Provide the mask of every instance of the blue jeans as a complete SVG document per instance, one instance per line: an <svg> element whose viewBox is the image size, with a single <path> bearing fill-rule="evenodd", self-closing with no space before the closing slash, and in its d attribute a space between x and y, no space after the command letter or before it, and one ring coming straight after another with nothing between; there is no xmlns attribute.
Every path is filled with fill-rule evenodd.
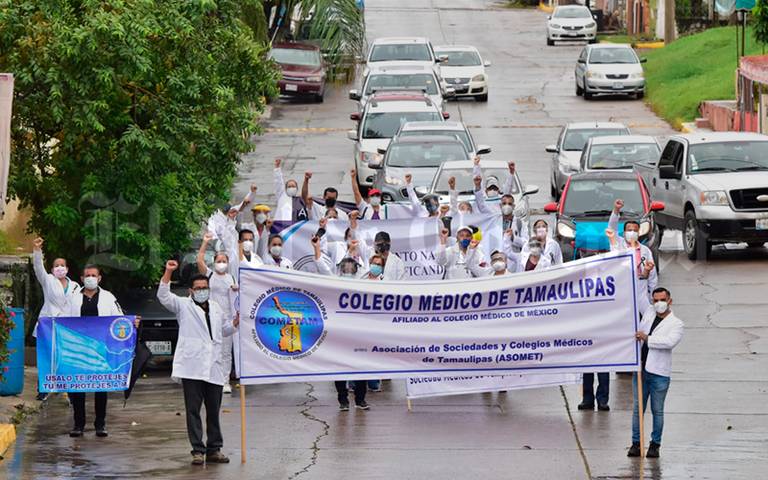
<svg viewBox="0 0 768 480"><path fill-rule="evenodd" d="M651 436L651 441L657 444L661 444L661 440L664 422L663 416L664 412L664 404L670 382L670 377L658 375L643 371L643 412L645 412L647 406L649 395L653 417L653 428ZM640 442L639 421L637 386L637 374L633 374L633 399L634 397L632 428L632 442L635 444Z"/></svg>
<svg viewBox="0 0 768 480"><path fill-rule="evenodd" d="M588 404L594 405L595 397L596 397L598 405L607 405L609 400L609 392L610 378L608 372L597 373L598 379L598 385L596 395L594 389L594 373L583 373L583 393L582 402Z"/></svg>

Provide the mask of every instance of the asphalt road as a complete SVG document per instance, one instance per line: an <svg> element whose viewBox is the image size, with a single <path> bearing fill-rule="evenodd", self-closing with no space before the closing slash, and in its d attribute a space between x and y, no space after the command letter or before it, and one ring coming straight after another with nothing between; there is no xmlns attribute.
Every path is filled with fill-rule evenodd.
<svg viewBox="0 0 768 480"><path fill-rule="evenodd" d="M223 410L225 450L234 463L201 469L190 467L181 391L162 371L141 382L125 409L120 395L112 396L108 418L110 438L98 441L90 430L80 441L67 437L72 416L62 396L53 397L43 413L20 430L19 440L0 464L0 478L132 478L227 479L232 478L371 479L472 478L611 479L626 478L764 479L768 463L768 300L768 249L747 250L738 245L716 249L709 263L689 263L679 251L679 236L673 233L663 243L661 283L672 291L675 313L687 323L683 343L675 350L661 460L627 459L631 419L631 384L627 377L612 378L610 412L577 412L581 392L577 386L494 394L470 395L417 401L413 413L406 411L403 381L384 382L384 392L369 394L370 411L337 412L334 389L330 383L273 385L247 388L247 465L239 465L239 400L225 395ZM516 160L523 182L541 186L531 205L541 207L548 199L549 156L543 152L565 122L610 119L627 123L635 132L666 136L672 130L638 100L610 99L587 102L574 96L573 68L580 46L545 47L544 14L534 10L507 10L483 0L369 0L366 17L370 36L425 35L437 43L473 44L492 62L490 100L486 105L469 101L451 102L448 111L471 126L478 143L493 145L495 159ZM271 162L277 155L285 158L286 177L298 178L311 169L316 193L325 185L339 185L343 198L351 195L348 171L352 164L352 143L344 137L354 105L346 97L347 85L329 90L324 104L278 103L265 119L266 134L256 140L255 152L245 157L234 193L240 197L252 182L259 186L259 200L271 202Z"/></svg>

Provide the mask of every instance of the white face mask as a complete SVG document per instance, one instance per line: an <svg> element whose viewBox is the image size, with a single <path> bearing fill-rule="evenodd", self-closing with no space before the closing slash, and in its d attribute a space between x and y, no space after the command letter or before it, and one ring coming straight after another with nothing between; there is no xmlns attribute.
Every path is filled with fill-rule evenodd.
<svg viewBox="0 0 768 480"><path fill-rule="evenodd" d="M473 212L469 209L459 209L459 212L462 214L470 214Z"/></svg>
<svg viewBox="0 0 768 480"><path fill-rule="evenodd" d="M201 304L207 302L209 298L209 290L207 289L203 289L201 290L197 290L193 291L193 299L196 303Z"/></svg>
<svg viewBox="0 0 768 480"><path fill-rule="evenodd" d="M377 196L372 196L374 197L370 197L370 202L371 206L377 207L375 206L380 206L381 202L381 198Z"/></svg>
<svg viewBox="0 0 768 480"><path fill-rule="evenodd" d="M53 274L56 278L60 279L65 277L66 276L68 272L68 268L65 266L61 266L61 265L53 268Z"/></svg>
<svg viewBox="0 0 768 480"><path fill-rule="evenodd" d="M282 252L282 246L278 245L273 245L275 246L270 247L270 252L273 257L280 257L280 256Z"/></svg>
<svg viewBox="0 0 768 480"><path fill-rule="evenodd" d="M342 273L339 275L343 278L355 278L355 274L353 273Z"/></svg>
<svg viewBox="0 0 768 480"><path fill-rule="evenodd" d="M85 277L83 282L84 284L85 289L90 290L94 290L98 287L99 281L98 277L90 276L89 277Z"/></svg>
<svg viewBox="0 0 768 480"><path fill-rule="evenodd" d="M668 309L669 306L667 301L659 301L654 303L654 308L657 314L661 314L665 313Z"/></svg>
<svg viewBox="0 0 768 480"><path fill-rule="evenodd" d="M492 199L497 198L499 197L499 193L497 190L493 189L494 190L488 190L486 191L486 195L487 197Z"/></svg>
<svg viewBox="0 0 768 480"><path fill-rule="evenodd" d="M258 213L255 217L255 221L259 224L264 224L267 220L267 215L263 213Z"/></svg>
<svg viewBox="0 0 768 480"><path fill-rule="evenodd" d="M533 247L529 249L530 255L531 256L536 257L540 257L542 253L542 249L539 247Z"/></svg>
<svg viewBox="0 0 768 480"><path fill-rule="evenodd" d="M506 262L500 260L492 262L492 267L495 272L500 272L505 270L506 268Z"/></svg>
<svg viewBox="0 0 768 480"><path fill-rule="evenodd" d="M296 187L287 187L286 190L286 194L290 197L296 197L298 193L298 188Z"/></svg>
<svg viewBox="0 0 768 480"><path fill-rule="evenodd" d="M541 239L542 239L546 238L548 231L546 227L540 227L536 229L536 236Z"/></svg>
<svg viewBox="0 0 768 480"><path fill-rule="evenodd" d="M507 216L512 214L514 212L514 208L512 205L508 204L503 204L501 207L501 211L503 215Z"/></svg>
<svg viewBox="0 0 768 480"><path fill-rule="evenodd" d="M219 273L222 273L226 272L228 266L228 262L216 262L214 266L215 267L215 271Z"/></svg>
<svg viewBox="0 0 768 480"><path fill-rule="evenodd" d="M253 245L254 247L253 241L247 240L242 242L242 248L244 252L251 252L253 249Z"/></svg>
<svg viewBox="0 0 768 480"><path fill-rule="evenodd" d="M626 231L624 237L625 235L625 240L630 243L636 242L637 241L639 237L639 233L636 231Z"/></svg>

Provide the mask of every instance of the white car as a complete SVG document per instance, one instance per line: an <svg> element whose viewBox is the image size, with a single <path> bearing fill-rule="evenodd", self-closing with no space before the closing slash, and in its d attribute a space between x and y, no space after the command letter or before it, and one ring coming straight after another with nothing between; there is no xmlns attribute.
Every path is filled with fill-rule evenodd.
<svg viewBox="0 0 768 480"><path fill-rule="evenodd" d="M404 123L416 121L444 121L450 117L449 113L443 111L428 98L424 93L408 91L400 92L389 91L374 94L369 100L363 110L351 114L350 118L358 122L355 130L347 131L348 139L355 141L354 158L357 171L357 182L363 189L371 186L376 172L369 167L369 163L380 156L379 150L386 150L392 138Z"/></svg>
<svg viewBox="0 0 768 480"><path fill-rule="evenodd" d="M488 79L485 69L491 66L491 62L483 59L476 48L471 46L439 46L435 48L435 53L440 60L440 71L446 85L453 88L457 97L462 96L474 97L477 101L486 102L489 94Z"/></svg>
<svg viewBox="0 0 768 480"><path fill-rule="evenodd" d="M548 18L547 29L547 45L552 46L557 41L582 41L586 40L590 43L596 43L597 39L597 23L588 7L576 5L568 5L566 6L558 6Z"/></svg>
<svg viewBox="0 0 768 480"><path fill-rule="evenodd" d="M443 109L444 99L453 95L455 91L449 87L444 88L441 80L433 68L421 65L415 65L397 62L386 62L373 68L363 80L363 86L361 90L349 90L349 99L359 101L362 110L368 100L375 92L412 90L426 93L436 105Z"/></svg>
<svg viewBox="0 0 768 480"><path fill-rule="evenodd" d="M363 72L363 77L367 76L369 72L382 62L401 62L413 65L420 65L435 68L440 61L435 55L433 47L431 43L427 38L421 37L382 37L374 40L369 50L366 60L366 67Z"/></svg>
<svg viewBox="0 0 768 480"><path fill-rule="evenodd" d="M586 100L591 99L593 95L600 94L617 95L615 94L634 95L638 99L644 98L645 90L645 80L642 65L646 60L638 57L631 46L622 44L587 45L582 51L577 61L575 69L575 90L577 96L583 95Z"/></svg>
<svg viewBox="0 0 768 480"><path fill-rule="evenodd" d="M661 152L660 145L654 137L642 135L625 135L617 136L603 136L590 137L584 148L580 159L581 171L610 170L632 170L635 163L651 163L657 161Z"/></svg>

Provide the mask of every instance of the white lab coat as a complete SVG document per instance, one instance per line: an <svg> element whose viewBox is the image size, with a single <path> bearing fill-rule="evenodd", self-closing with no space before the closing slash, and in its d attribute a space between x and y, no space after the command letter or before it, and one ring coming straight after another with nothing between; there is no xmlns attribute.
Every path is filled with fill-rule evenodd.
<svg viewBox="0 0 768 480"><path fill-rule="evenodd" d="M395 254L390 251L385 263L383 275L383 280L392 281L398 281L406 278L405 262Z"/></svg>
<svg viewBox="0 0 768 480"><path fill-rule="evenodd" d="M478 267L484 257L484 255L479 246L474 249L468 248L464 254L457 245L447 247L441 244L438 248L436 256L436 263L444 267L444 279L451 279L474 278L473 274L471 264L477 263Z"/></svg>
<svg viewBox="0 0 768 480"><path fill-rule="evenodd" d="M546 257L551 265L559 265L563 263L563 258L562 251L558 242L554 240L548 236L542 254L542 258ZM527 241L522 248L521 253L527 253L529 248Z"/></svg>
<svg viewBox="0 0 768 480"><path fill-rule="evenodd" d="M277 261L271 254L267 254L262 258L264 265L271 266L275 266L281 268L288 269L292 269L292 261L284 257L280 257Z"/></svg>
<svg viewBox="0 0 768 480"><path fill-rule="evenodd" d="M124 314L116 298L111 292L99 287L99 297L97 305L99 316L118 316ZM62 316L77 317L81 317L81 310L83 302L83 295L84 287L81 286L71 295L67 297L68 299L66 311Z"/></svg>
<svg viewBox="0 0 768 480"><path fill-rule="evenodd" d="M639 250L640 262L637 262L633 255L633 263L636 275L636 299L638 311L642 313L646 311L652 304L652 293L658 284L658 275L655 267L650 271L647 277L641 277L639 270L642 268L643 259L647 261L653 261L653 256L652 251L645 245L639 243ZM611 251L626 252L630 252L634 253L631 246L621 237L617 237L616 246L611 246ZM618 227L619 217L614 212L609 219L608 228L612 229L614 232L618 232Z"/></svg>
<svg viewBox="0 0 768 480"><path fill-rule="evenodd" d="M327 212L326 206L322 205L317 202L313 201L312 204L312 208L308 212L308 218L315 220L319 220L325 216ZM339 208L335 208L338 214L338 220L343 221L348 221L348 214L344 211Z"/></svg>
<svg viewBox="0 0 768 480"><path fill-rule="evenodd" d="M524 251L519 253L509 250L509 251L505 250L505 254L507 255L508 269L512 272L518 273L525 272L525 268L530 257L530 251ZM552 266L550 259L546 256L543 253L533 271L540 271L548 268ZM510 266L514 264L514 267Z"/></svg>
<svg viewBox="0 0 768 480"><path fill-rule="evenodd" d="M256 249L256 253L258 256L262 256L267 253L267 248L268 240L270 235L270 231L265 226L260 234L259 231L255 223L251 222L247 222L245 223L241 223L241 227L240 230L251 230L254 234L254 245Z"/></svg>
<svg viewBox="0 0 768 480"><path fill-rule="evenodd" d="M372 220L374 212L374 207L365 201L361 201L357 206L357 208L360 213L360 218L366 220ZM384 209L379 206L378 215L379 213L379 219L384 219Z"/></svg>
<svg viewBox="0 0 768 480"><path fill-rule="evenodd" d="M44 302L41 310L39 314L40 317L57 317L62 316L67 309L68 297L72 296L79 288L79 284L67 277L68 283L66 290L58 279L52 274L47 272L44 267L42 251L36 249L33 254L33 266L36 277L42 288L44 297Z"/></svg>
<svg viewBox="0 0 768 480"><path fill-rule="evenodd" d="M684 323L671 312L667 317L660 321L653 333L649 336L647 341L648 347L648 355L646 361L645 370L651 373L667 377L671 376L672 355L672 351L679 343L683 339ZM656 311L651 307L647 309L643 317L639 328L648 335L656 317Z"/></svg>
<svg viewBox="0 0 768 480"><path fill-rule="evenodd" d="M170 289L170 284L161 281L158 288L158 298L162 305L170 311L176 314L179 327L178 340L173 362L172 379L178 382L182 379L200 380L217 385L224 385L225 381L224 370L222 363L222 343L223 337L232 335L235 331L231 319L227 319L218 303L209 300L209 313L211 329L209 333L204 310L196 304L191 297L181 297L172 293Z"/></svg>

